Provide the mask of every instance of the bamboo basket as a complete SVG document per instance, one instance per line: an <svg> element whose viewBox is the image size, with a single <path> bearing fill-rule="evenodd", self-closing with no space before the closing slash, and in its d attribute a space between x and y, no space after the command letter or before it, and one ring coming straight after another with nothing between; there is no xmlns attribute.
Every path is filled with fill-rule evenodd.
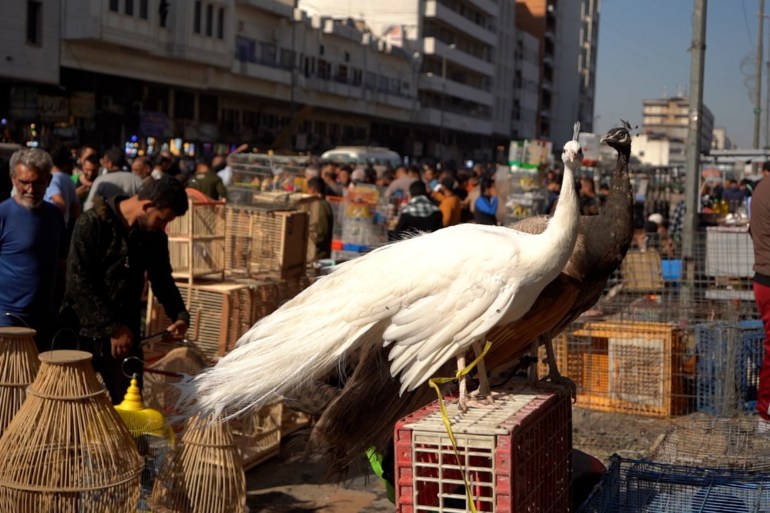
<svg viewBox="0 0 770 513"><path fill-rule="evenodd" d="M180 442L164 464L156 480L149 503L155 513L246 513L246 482L242 462L229 425L218 419L192 417Z"/></svg>
<svg viewBox="0 0 770 513"><path fill-rule="evenodd" d="M26 397L26 389L34 380L40 366L37 348L34 341L35 330L29 328L11 327L1 327L0 332L0 436L3 433L21 407Z"/></svg>
<svg viewBox="0 0 770 513"><path fill-rule="evenodd" d="M111 404L90 363L91 355L83 351L59 350L42 353L39 357L41 364L37 377L27 392L27 399L0 439L0 511L16 512L95 513L131 512L136 509L143 462L128 431Z"/></svg>

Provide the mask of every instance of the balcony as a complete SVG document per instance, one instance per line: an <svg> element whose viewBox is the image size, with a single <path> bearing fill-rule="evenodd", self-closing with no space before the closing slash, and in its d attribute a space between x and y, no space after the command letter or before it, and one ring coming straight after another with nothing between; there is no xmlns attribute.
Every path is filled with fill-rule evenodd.
<svg viewBox="0 0 770 513"><path fill-rule="evenodd" d="M433 55L440 59L446 58L448 62L458 65L473 71L473 72L491 77L495 75L495 68L493 64L472 56L456 48L452 48L448 45L437 39L432 37L428 37L423 40L424 53L427 55Z"/></svg>
<svg viewBox="0 0 770 513"><path fill-rule="evenodd" d="M425 17L430 18L435 18L480 41L490 45L496 45L496 37L495 33L483 27L464 17L442 4L435 0L427 0L425 6Z"/></svg>
<svg viewBox="0 0 770 513"><path fill-rule="evenodd" d="M252 7L264 12L282 17L291 18L294 10L292 3L287 3L280 0L236 0L236 8L241 6L248 7Z"/></svg>
<svg viewBox="0 0 770 513"><path fill-rule="evenodd" d="M432 91L441 94L446 94L448 98L452 97L465 98L472 98L474 102L489 106L494 106L494 95L490 93L448 79L444 82L440 76L430 74L426 74L419 77L419 89Z"/></svg>

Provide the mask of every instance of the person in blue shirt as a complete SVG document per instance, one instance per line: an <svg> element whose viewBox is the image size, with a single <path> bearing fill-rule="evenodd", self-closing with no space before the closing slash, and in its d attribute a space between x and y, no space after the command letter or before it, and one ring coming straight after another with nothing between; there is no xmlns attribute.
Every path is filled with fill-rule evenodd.
<svg viewBox="0 0 770 513"><path fill-rule="evenodd" d="M64 220L61 210L56 206L43 200L51 178L52 160L48 153L40 149L21 149L13 154L10 161L10 175L15 192L13 196L0 203L0 285L0 326L27 326L36 330L35 341L40 352L50 350L56 318L57 305L54 305L54 289L58 279L63 277L59 270L63 265L66 248L64 244Z"/></svg>
<svg viewBox="0 0 770 513"><path fill-rule="evenodd" d="M474 206L474 219L477 224L494 225L498 224L496 216L499 201L496 192L494 181L490 177L485 177L480 180L480 195L476 200Z"/></svg>

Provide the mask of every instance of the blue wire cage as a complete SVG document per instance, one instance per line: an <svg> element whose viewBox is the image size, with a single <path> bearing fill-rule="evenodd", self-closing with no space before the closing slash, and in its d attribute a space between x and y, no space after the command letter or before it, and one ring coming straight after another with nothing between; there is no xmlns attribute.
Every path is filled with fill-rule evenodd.
<svg viewBox="0 0 770 513"><path fill-rule="evenodd" d="M613 454L606 474L576 513L770 513L770 473L759 473L737 470L674 465L642 460L623 459Z"/></svg>

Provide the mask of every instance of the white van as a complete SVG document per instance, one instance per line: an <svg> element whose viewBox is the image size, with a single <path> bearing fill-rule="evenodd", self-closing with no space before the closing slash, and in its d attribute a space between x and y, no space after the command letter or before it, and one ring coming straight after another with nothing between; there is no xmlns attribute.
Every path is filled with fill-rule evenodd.
<svg viewBox="0 0 770 513"><path fill-rule="evenodd" d="M344 164L357 165L365 165L370 163L373 165L389 165L394 168L402 164L401 156L396 152L387 148L381 147L357 146L341 146L325 152L321 156L321 161L332 161Z"/></svg>

